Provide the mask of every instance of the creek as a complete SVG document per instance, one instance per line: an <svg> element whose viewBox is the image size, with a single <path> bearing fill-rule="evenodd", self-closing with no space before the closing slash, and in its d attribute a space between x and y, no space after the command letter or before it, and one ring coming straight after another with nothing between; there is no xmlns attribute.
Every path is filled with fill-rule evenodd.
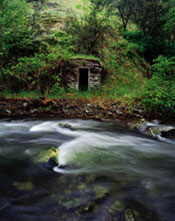
<svg viewBox="0 0 175 221"><path fill-rule="evenodd" d="M111 221L158 220L173 221L175 216L175 144L163 142L131 131L125 126L115 122L73 119L65 120L54 119L49 120L45 119L9 119L3 120L0 120L0 221L57 221L62 220L69 221L81 221L85 220L90 221ZM52 147L59 148L58 158L59 166L50 161L46 162L38 161L38 156L44 151ZM73 129L60 127L62 123L71 125Z"/></svg>

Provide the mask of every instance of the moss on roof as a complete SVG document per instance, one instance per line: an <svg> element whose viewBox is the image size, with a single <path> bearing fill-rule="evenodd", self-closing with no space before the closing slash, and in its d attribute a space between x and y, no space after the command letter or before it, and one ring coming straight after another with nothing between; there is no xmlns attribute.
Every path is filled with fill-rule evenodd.
<svg viewBox="0 0 175 221"><path fill-rule="evenodd" d="M84 60L82 59L87 60L92 60L100 62L101 65L102 63L102 61L98 58L92 55L88 55L78 54L79 55L75 55L70 58L73 59L80 59Z"/></svg>

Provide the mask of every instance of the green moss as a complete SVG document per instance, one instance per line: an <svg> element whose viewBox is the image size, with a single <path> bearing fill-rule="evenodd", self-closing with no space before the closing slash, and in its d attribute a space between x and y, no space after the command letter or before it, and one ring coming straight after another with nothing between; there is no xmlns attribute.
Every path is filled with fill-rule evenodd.
<svg viewBox="0 0 175 221"><path fill-rule="evenodd" d="M109 189L108 191L107 187L103 186L95 185L94 190L96 195L96 199L101 199L105 197L106 195L107 193L108 195Z"/></svg>
<svg viewBox="0 0 175 221"><path fill-rule="evenodd" d="M103 62L98 58L92 55L91 55L78 54L73 56L72 55L71 59L80 59L84 60L82 59L87 60L92 60L97 61L101 63Z"/></svg>
<svg viewBox="0 0 175 221"><path fill-rule="evenodd" d="M15 182L14 185L18 190L24 190L28 191L33 189L34 187L33 183L29 181L25 181L27 182Z"/></svg>
<svg viewBox="0 0 175 221"><path fill-rule="evenodd" d="M84 199L78 198L73 198L70 200L62 202L62 205L66 207L68 209L74 208L75 207L80 206L84 203Z"/></svg>
<svg viewBox="0 0 175 221"><path fill-rule="evenodd" d="M126 221L135 221L133 214L131 209L127 209L125 212L125 217Z"/></svg>
<svg viewBox="0 0 175 221"><path fill-rule="evenodd" d="M120 212L124 211L125 207L123 202L118 200L117 200L112 204L111 209L118 211L122 211Z"/></svg>
<svg viewBox="0 0 175 221"><path fill-rule="evenodd" d="M59 153L58 148L52 147L50 149L44 150L39 153L35 158L35 161L38 162L48 162L48 160L52 158L58 165L58 155Z"/></svg>

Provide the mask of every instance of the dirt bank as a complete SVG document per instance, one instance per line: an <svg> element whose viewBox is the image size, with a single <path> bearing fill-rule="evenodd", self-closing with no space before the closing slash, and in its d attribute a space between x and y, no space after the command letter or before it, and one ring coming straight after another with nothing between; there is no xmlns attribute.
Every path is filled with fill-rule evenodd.
<svg viewBox="0 0 175 221"><path fill-rule="evenodd" d="M138 121L143 118L149 121L157 119L162 123L175 123L175 117L171 116L171 117L163 115L159 113L148 112L146 113L141 109L137 107L137 104L133 104L130 106L126 103L122 103L121 101L103 100L104 101L93 99L80 98L50 99L46 99L45 97L41 97L37 99L25 98L0 98L0 118L11 117L45 117L68 118L72 118L95 119L115 119L133 121Z"/></svg>
<svg viewBox="0 0 175 221"><path fill-rule="evenodd" d="M115 102L107 101L98 101L86 99L47 99L43 97L38 98L40 99L18 98L0 98L0 117L41 117L46 116L46 117L69 118L82 118L89 119L87 118L96 119L104 118L111 119L118 119L122 120L133 119L139 119L144 117L142 110L135 109L131 111L130 107L128 107L120 102L119 101Z"/></svg>

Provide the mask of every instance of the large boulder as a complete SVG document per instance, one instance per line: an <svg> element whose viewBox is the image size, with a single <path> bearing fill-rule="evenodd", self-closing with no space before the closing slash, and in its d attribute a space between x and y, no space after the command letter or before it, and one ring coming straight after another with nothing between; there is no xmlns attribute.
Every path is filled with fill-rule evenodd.
<svg viewBox="0 0 175 221"><path fill-rule="evenodd" d="M174 128L167 131L163 131L161 132L161 136L169 139L174 139L175 141L175 129Z"/></svg>
<svg viewBox="0 0 175 221"><path fill-rule="evenodd" d="M50 161L55 162L56 165L58 165L58 155L59 153L58 148L54 147L52 147L48 149L44 149L43 151L39 152L35 158L35 162L40 163L38 162L46 163Z"/></svg>
<svg viewBox="0 0 175 221"><path fill-rule="evenodd" d="M175 140L175 127L171 126L163 125L159 124L159 122L154 120L155 121L150 122L146 121L143 119L139 122L135 123L130 123L128 124L131 130L134 130L139 132L145 135L151 136L154 137L163 137L168 139L172 139Z"/></svg>

